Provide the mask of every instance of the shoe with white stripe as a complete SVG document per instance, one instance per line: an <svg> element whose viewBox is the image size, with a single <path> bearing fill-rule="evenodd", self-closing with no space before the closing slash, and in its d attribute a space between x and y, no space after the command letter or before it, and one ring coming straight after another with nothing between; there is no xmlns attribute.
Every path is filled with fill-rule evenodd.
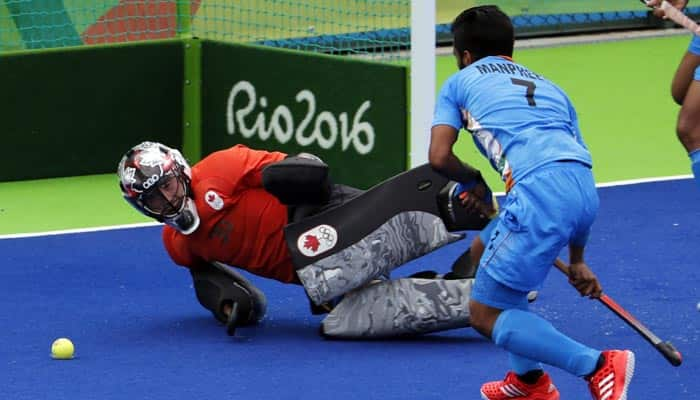
<svg viewBox="0 0 700 400"><path fill-rule="evenodd" d="M521 381L514 372L510 371L506 376L504 380L485 383L481 388L481 397L485 400L559 400L560 396L558 391L547 374L543 374L535 384L528 384Z"/></svg>
<svg viewBox="0 0 700 400"><path fill-rule="evenodd" d="M609 350L602 353L604 360L603 364L589 379L589 387L592 395L595 400L627 400L627 395L628 387L633 375L635 366L635 360L634 353L628 350Z"/></svg>

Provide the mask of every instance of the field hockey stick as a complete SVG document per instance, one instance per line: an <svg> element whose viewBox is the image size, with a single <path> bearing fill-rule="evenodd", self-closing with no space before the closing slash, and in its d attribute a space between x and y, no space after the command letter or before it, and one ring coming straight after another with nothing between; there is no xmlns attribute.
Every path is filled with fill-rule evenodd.
<svg viewBox="0 0 700 400"><path fill-rule="evenodd" d="M668 341L663 341L631 314L606 294L603 294L597 299L602 303L610 310L624 321L646 340L654 346L666 359L670 363L674 366L680 366L682 362L682 354ZM557 258L554 263L557 269L569 277L569 267L561 260Z"/></svg>
<svg viewBox="0 0 700 400"><path fill-rule="evenodd" d="M666 17L674 22L697 35L700 35L700 26L694 21L680 10L676 8L666 1L664 0L657 8L663 10ZM639 0L644 4L648 6L647 2L644 0Z"/></svg>

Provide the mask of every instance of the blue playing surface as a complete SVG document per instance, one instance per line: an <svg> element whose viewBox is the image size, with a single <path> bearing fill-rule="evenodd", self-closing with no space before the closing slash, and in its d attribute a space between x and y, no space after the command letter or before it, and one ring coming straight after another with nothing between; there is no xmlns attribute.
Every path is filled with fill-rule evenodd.
<svg viewBox="0 0 700 400"><path fill-rule="evenodd" d="M160 242L160 229L156 227L0 240L0 292L2 308L0 315L0 399L318 399L478 399L480 383L504 377L508 367L506 354L468 328L410 339L348 342L324 340L317 334L320 317L310 315L303 289L253 277L253 281L268 295L268 316L259 327L241 328L234 339L196 301L188 272L170 262ZM684 365L674 369L641 337L598 302L580 298L554 268L533 308L570 336L596 348L630 348L637 354L637 370L629 394L629 399L697 399L700 392L700 312L695 308L700 299L700 195L692 179L601 188L601 209L591 237L587 260L603 283L605 291L664 340L671 340L684 355ZM396 277L422 269L447 270L471 238L447 246L397 270ZM549 370L564 399L590 399L585 382L553 368ZM75 342L77 359L57 362L49 357L50 345L56 337L69 337Z"/></svg>

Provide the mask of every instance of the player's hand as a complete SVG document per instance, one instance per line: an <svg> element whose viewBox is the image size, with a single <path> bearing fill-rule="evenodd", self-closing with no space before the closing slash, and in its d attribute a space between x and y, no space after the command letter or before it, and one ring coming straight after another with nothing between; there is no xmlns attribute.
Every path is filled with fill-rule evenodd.
<svg viewBox="0 0 700 400"><path fill-rule="evenodd" d="M666 18L664 11L659 8L663 0L641 0L648 6L654 8L653 13L656 17L662 18ZM665 0L670 4L677 9L682 10L687 6L689 0Z"/></svg>
<svg viewBox="0 0 700 400"><path fill-rule="evenodd" d="M461 206L465 208L468 213L479 213L487 217L492 215L495 211L491 198L486 198L490 196L490 192L483 183L477 183L470 189L459 193L458 196Z"/></svg>
<svg viewBox="0 0 700 400"><path fill-rule="evenodd" d="M569 283L576 288L582 296L588 296L592 298L599 298L602 293L602 287L596 276L584 262L579 262L569 265Z"/></svg>

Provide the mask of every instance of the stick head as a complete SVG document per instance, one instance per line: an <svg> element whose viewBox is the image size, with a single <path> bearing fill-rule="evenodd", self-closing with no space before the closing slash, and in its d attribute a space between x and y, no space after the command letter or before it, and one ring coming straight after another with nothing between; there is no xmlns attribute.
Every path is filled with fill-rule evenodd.
<svg viewBox="0 0 700 400"><path fill-rule="evenodd" d="M680 366L682 363L682 356L680 352L676 350L672 343L668 341L664 342L660 342L657 344L655 346L660 353L662 353L665 358L674 366Z"/></svg>

